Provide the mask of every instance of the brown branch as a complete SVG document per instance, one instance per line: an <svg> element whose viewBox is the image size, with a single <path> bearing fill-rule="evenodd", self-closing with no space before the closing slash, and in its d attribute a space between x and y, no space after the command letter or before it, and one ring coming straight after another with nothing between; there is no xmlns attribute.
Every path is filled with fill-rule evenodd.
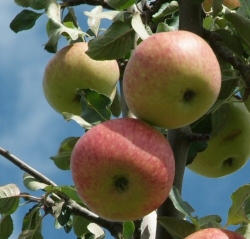
<svg viewBox="0 0 250 239"><path fill-rule="evenodd" d="M207 40L209 41L211 47L217 56L219 57L226 62L227 62L233 66L235 70L238 70L239 72L246 84L247 88L250 88L250 66L244 63L240 58L235 56L232 51L231 51L222 44L222 40L221 36L217 33L209 31L204 29L203 32L203 37Z"/></svg>
<svg viewBox="0 0 250 239"><path fill-rule="evenodd" d="M73 200L68 198L67 196L63 196L61 193L59 196L64 199L66 204L71 207L71 212L72 214L81 216L91 221L108 230L114 238L119 239L121 233L123 229L123 227L122 223L118 222L114 222L108 221L98 216L87 209L81 206ZM21 169L29 174L41 182L46 184L48 185L57 186L57 184L30 166L8 151L0 147L0 155L1 155L17 166ZM44 203L47 206L45 207L49 207L53 206L55 202L50 198L46 196L46 199Z"/></svg>

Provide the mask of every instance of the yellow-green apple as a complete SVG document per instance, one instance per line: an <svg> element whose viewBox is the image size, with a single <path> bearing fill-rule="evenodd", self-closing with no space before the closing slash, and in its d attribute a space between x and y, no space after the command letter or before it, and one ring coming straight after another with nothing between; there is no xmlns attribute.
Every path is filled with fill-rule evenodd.
<svg viewBox="0 0 250 239"><path fill-rule="evenodd" d="M240 6L240 4L239 0L223 0L222 4L224 5L230 9L234 9ZM213 3L213 0L205 0L203 3L203 7L205 11L210 11L212 7Z"/></svg>
<svg viewBox="0 0 250 239"><path fill-rule="evenodd" d="M43 88L45 96L48 102L58 113L67 112L79 115L81 112L80 99L76 92L76 88L83 89L90 88L96 90L101 93L105 94L113 100L116 92L116 84L119 78L119 68L117 63L115 60L107 61L97 61L92 59L85 53L88 48L88 44L84 42L80 42L67 46L63 48L55 54L46 66L43 79Z"/></svg>
<svg viewBox="0 0 250 239"><path fill-rule="evenodd" d="M236 232L223 229L215 228L205 228L207 229L203 229L192 234L185 238L186 239L246 239L244 236Z"/></svg>
<svg viewBox="0 0 250 239"><path fill-rule="evenodd" d="M131 118L121 118L107 121L95 126L82 136L76 144L73 150L71 158L71 168L73 180L75 184L77 192L87 206L95 213L108 220L115 221L127 221L139 219L156 209L165 201L169 194L173 181L175 170L175 164L172 150L167 140L161 133L151 126L140 120Z"/></svg>
<svg viewBox="0 0 250 239"><path fill-rule="evenodd" d="M219 64L215 55L211 48L202 38L197 35L187 31L173 31L169 32L157 33L150 36L137 46L129 60L124 73L123 86L125 99L132 113L137 117L153 125L164 128L178 128L189 124L195 121L207 112L209 108L213 105L218 96L221 85L221 73Z"/></svg>
<svg viewBox="0 0 250 239"><path fill-rule="evenodd" d="M187 166L191 170L197 173L206 177L216 178L224 176L232 173L243 167L250 157L250 149L249 145L250 139L250 114L242 101L237 101L235 99L228 104L228 115L229 119L225 122L225 126L216 134L211 139L208 143L207 148L203 151L197 154L193 162ZM219 123L218 120L216 124L223 125L223 121ZM222 116L220 120L225 120Z"/></svg>

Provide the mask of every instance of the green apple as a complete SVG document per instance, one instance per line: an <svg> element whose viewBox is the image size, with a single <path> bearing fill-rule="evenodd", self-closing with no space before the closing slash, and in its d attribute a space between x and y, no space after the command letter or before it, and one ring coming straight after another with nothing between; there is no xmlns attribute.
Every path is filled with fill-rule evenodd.
<svg viewBox="0 0 250 239"><path fill-rule="evenodd" d="M218 96L221 85L221 73L219 64L214 53L208 44L200 37L190 32L184 31L173 31L169 32L157 33L149 37L137 46L128 62L124 73L123 86L125 99L132 113L137 117L151 124L159 127L171 129L181 127L190 124L198 119L207 112L214 103Z"/></svg>
<svg viewBox="0 0 250 239"><path fill-rule="evenodd" d="M54 55L47 65L45 69L43 80L43 88L45 96L49 104L59 113L66 112L78 115L81 113L81 106L79 102L80 100L79 96L75 93L77 88L81 89L90 88L96 90L101 93L105 94L113 100L116 92L116 85L119 78L119 68L117 63L115 60L107 61L97 61L92 59L85 53L88 48L88 44L84 42L80 42L64 47Z"/></svg>
<svg viewBox="0 0 250 239"><path fill-rule="evenodd" d="M175 163L172 150L167 140L161 133L151 126L140 120L131 118L121 118L119 119L110 120L95 126L82 136L76 144L73 150L71 158L71 168L73 180L75 184L77 192L87 206L95 213L108 220L115 221L127 221L139 219L156 209L165 201L168 196L172 186L175 170Z"/></svg>
<svg viewBox="0 0 250 239"><path fill-rule="evenodd" d="M223 229L215 228L205 228L207 229L203 229L192 234L185 238L186 239L246 239L245 237L240 234L236 232L231 231Z"/></svg>
<svg viewBox="0 0 250 239"><path fill-rule="evenodd" d="M191 170L197 173L206 177L216 178L224 176L232 173L243 167L250 157L250 149L249 145L250 139L250 114L242 101L236 101L236 99L228 104L228 115L229 119L224 123L226 124L215 136L211 138L206 149L202 152L197 154L193 162L187 166ZM223 125L223 122L218 123L219 125ZM223 121L224 119L222 116L221 119Z"/></svg>
<svg viewBox="0 0 250 239"><path fill-rule="evenodd" d="M240 6L240 1L238 0L223 0L222 3L224 5L230 9L234 9ZM203 7L206 12L207 10L207 12L211 10L213 4L213 0L205 0L203 3Z"/></svg>

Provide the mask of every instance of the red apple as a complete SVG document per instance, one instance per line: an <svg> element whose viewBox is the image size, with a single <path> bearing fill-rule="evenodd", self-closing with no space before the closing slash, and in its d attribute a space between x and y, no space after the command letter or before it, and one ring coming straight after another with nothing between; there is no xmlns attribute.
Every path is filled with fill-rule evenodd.
<svg viewBox="0 0 250 239"><path fill-rule="evenodd" d="M83 89L90 88L96 90L101 93L105 94L113 100L116 92L116 84L119 78L119 68L117 63L115 60L109 61L97 61L92 59L85 53L88 48L88 44L84 42L80 42L65 47L63 48L55 54L46 66L43 79L43 86L44 94L49 104L59 113L66 112L78 115L81 113L80 97L76 93L76 88Z"/></svg>
<svg viewBox="0 0 250 239"><path fill-rule="evenodd" d="M108 220L115 221L127 221L139 219L156 209L165 201L169 194L174 178L175 164L172 150L166 138L157 130L144 122L137 119L124 118L107 121L96 126L91 129L81 137L74 147L71 158L71 170L76 189L85 204L95 213Z"/></svg>
<svg viewBox="0 0 250 239"><path fill-rule="evenodd" d="M231 231L223 229L215 228L208 228L196 232L192 234L185 238L186 239L246 239L245 237L240 234L236 232Z"/></svg>
<svg viewBox="0 0 250 239"><path fill-rule="evenodd" d="M207 112L217 99L221 85L221 73L219 64L215 55L210 46L202 38L197 35L187 31L173 31L169 32L157 33L149 37L137 46L129 60L125 69L123 83L125 99L132 113L137 117L153 125L165 128L178 128L189 124L197 120Z"/></svg>

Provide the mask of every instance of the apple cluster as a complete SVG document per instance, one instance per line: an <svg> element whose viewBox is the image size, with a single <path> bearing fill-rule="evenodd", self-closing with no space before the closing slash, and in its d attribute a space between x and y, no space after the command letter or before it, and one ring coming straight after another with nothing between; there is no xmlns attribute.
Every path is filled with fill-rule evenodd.
<svg viewBox="0 0 250 239"><path fill-rule="evenodd" d="M71 171L77 192L87 207L100 216L110 221L125 221L136 220L143 217L159 207L167 199L173 183L175 172L175 164L174 155L168 140L155 128L174 129L189 125L204 116L214 104L218 97L221 86L221 75L220 66L214 53L208 44L201 37L186 31L175 31L154 34L146 39L137 46L133 52L124 71L123 83L124 95L127 105L136 118L122 118L109 120L95 126L86 132L77 142L72 152L71 159ZM116 93L116 87L120 74L117 61L98 61L91 59L86 53L89 44L82 42L66 46L54 55L46 67L43 82L43 87L45 96L50 105L59 113L69 112L80 116L81 108L76 89L93 89L108 96L112 101ZM242 167L247 161L250 156L250 150L246 142L250 142L250 113L242 102L233 101L227 104L230 109L230 119L225 127L209 141L207 149L197 155L193 162L187 167L191 170L206 177L219 177L227 175ZM187 239L203 238L194 234ZM235 237L214 237L209 238L237 238Z"/></svg>

